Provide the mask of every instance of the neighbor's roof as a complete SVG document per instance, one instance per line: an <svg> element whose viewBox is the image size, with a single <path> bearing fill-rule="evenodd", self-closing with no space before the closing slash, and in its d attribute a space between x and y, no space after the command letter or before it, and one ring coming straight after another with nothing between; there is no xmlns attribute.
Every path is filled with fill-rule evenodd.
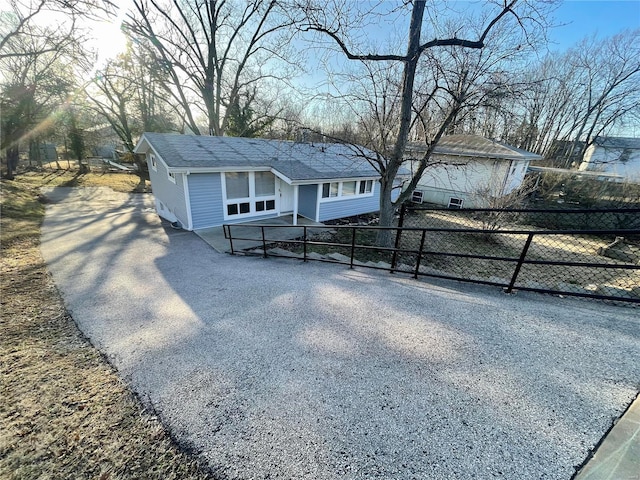
<svg viewBox="0 0 640 480"><path fill-rule="evenodd" d="M509 145L504 143L488 139L481 136L469 135L451 135L442 137L434 149L434 153L444 155L449 155L482 158L517 160L539 160L544 157ZM426 144L412 143L407 148L413 151L419 152L426 150Z"/></svg>
<svg viewBox="0 0 640 480"><path fill-rule="evenodd" d="M628 149L640 149L640 138L622 137L596 137L594 144L601 147L605 148Z"/></svg>
<svg viewBox="0 0 640 480"><path fill-rule="evenodd" d="M135 149L136 153L145 153L150 145L170 168L204 170L218 170L232 167L249 168L270 167L293 181L348 178L376 177L380 176L362 154L375 155L368 150L344 144L322 143L301 143L286 141L251 138L151 133L143 134Z"/></svg>

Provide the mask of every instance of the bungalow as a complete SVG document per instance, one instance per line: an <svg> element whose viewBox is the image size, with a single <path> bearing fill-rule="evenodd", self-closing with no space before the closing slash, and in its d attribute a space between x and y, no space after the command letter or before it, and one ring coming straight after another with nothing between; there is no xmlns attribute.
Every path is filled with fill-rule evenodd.
<svg viewBox="0 0 640 480"><path fill-rule="evenodd" d="M249 138L150 133L144 133L135 148L135 153L145 155L158 214L171 222L178 222L187 231L234 223L292 215L295 225L299 215L320 222L379 210L379 175L362 154L365 150L342 144L306 143Z"/></svg>
<svg viewBox="0 0 640 480"><path fill-rule="evenodd" d="M583 160L578 168L582 172L596 172L606 174L617 177L617 181L627 181L633 183L640 183L640 139L636 138L614 137L596 137L591 145L586 149Z"/></svg>
<svg viewBox="0 0 640 480"><path fill-rule="evenodd" d="M530 161L543 159L539 155L479 136L467 135L453 135L442 137L434 149L431 159L432 165L425 171L414 192L413 197L415 201L427 202L454 208L487 206L489 197L501 197L509 194L522 185ZM408 145L407 159L415 161L427 149L424 144L412 143Z"/></svg>

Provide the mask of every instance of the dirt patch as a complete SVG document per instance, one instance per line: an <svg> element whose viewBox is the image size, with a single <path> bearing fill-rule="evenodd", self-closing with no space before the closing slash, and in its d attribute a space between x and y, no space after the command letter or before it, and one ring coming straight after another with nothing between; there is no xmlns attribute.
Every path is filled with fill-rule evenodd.
<svg viewBox="0 0 640 480"><path fill-rule="evenodd" d="M113 368L77 329L48 273L39 250L39 227L43 214L38 201L38 179L32 177L14 182L2 181L2 256L0 260L1 316L0 323L0 478L15 479L50 478L76 478L109 479L122 478L199 479L212 478L192 456L174 442L153 412L147 410L120 379ZM46 180L41 174L40 182L45 184Z"/></svg>

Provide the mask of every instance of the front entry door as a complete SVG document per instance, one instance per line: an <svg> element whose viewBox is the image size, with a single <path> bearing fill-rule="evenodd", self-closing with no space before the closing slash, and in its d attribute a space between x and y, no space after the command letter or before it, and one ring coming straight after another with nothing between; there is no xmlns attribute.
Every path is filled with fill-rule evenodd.
<svg viewBox="0 0 640 480"><path fill-rule="evenodd" d="M280 213L288 213L293 212L294 208L294 187L279 179L280 207Z"/></svg>

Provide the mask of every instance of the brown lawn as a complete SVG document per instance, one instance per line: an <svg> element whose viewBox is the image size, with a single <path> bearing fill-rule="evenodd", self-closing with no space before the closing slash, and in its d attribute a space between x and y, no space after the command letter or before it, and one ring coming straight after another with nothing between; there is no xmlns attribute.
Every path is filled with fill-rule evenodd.
<svg viewBox="0 0 640 480"><path fill-rule="evenodd" d="M112 186L116 190L131 192L139 185L135 175L117 174L89 174L78 176L73 171L20 174L15 181L2 180L1 184L0 333L0 479L62 478L113 479L199 479L212 478L184 448L176 445L153 412L146 409L121 380L113 368L79 331L68 313L40 255L39 244L39 228L45 209L39 201L39 186L46 185Z"/></svg>

